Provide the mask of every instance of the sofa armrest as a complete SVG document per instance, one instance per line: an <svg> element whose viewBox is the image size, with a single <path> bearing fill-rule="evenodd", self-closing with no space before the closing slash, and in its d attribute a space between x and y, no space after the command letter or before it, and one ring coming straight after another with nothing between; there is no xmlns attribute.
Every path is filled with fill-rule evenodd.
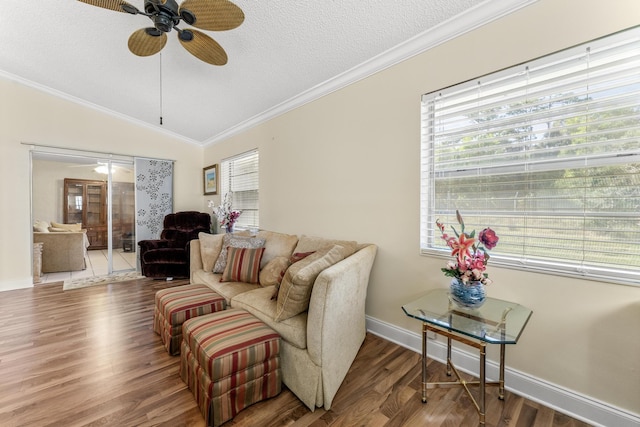
<svg viewBox="0 0 640 427"><path fill-rule="evenodd" d="M190 279L193 284L193 276L194 272L203 269L203 264L202 259L199 239L194 239L196 240L191 240L190 245Z"/></svg>
<svg viewBox="0 0 640 427"><path fill-rule="evenodd" d="M366 297L370 274L377 251L376 245L366 245L354 254L320 273L315 282L312 292L308 314L307 329L307 347L312 361L322 368L324 396L324 407L330 409L331 402L351 365L366 335L365 310Z"/></svg>

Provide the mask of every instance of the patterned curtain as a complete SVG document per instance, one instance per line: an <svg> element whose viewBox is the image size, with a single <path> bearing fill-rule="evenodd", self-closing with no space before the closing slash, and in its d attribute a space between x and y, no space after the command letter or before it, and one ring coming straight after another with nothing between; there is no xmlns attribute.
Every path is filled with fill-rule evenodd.
<svg viewBox="0 0 640 427"><path fill-rule="evenodd" d="M158 239L162 230L164 217L169 213L173 212L173 161L135 158L136 188L136 206L137 210L136 223L136 241L154 239Z"/></svg>

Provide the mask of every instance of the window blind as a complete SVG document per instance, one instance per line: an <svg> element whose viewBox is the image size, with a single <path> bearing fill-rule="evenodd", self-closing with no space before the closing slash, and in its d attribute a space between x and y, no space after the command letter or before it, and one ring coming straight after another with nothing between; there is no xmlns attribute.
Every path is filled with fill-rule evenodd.
<svg viewBox="0 0 640 427"><path fill-rule="evenodd" d="M424 95L422 101L421 180L421 249L423 253L443 253L447 249L434 229L435 219L454 225L456 208L463 214L468 229L490 227L498 233L501 242L492 252L492 262L616 282L640 284L640 28L629 30L467 82Z"/></svg>
<svg viewBox="0 0 640 427"><path fill-rule="evenodd" d="M221 193L223 196L231 191L233 195L232 202L233 208L243 211L235 225L240 228L259 228L259 154L257 150L253 150L233 157L226 159L221 162Z"/></svg>

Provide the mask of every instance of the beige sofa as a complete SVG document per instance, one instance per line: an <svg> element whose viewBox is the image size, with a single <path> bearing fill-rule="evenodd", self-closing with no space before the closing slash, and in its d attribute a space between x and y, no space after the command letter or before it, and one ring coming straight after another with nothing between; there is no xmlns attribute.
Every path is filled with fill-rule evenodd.
<svg viewBox="0 0 640 427"><path fill-rule="evenodd" d="M321 260L338 253L347 257L332 264L336 259L325 263L325 267L316 276L308 274L312 265L321 262L316 259L303 268L304 260L294 264L288 269L276 299L272 299L275 287L239 282L220 282L221 274L213 273L211 267L221 252L223 235L200 235L200 239L190 242L190 260L191 282L205 284L225 298L231 307L245 309L277 331L282 336L281 365L284 384L313 411L317 407L329 408L365 337L365 302L370 273L377 250L376 245L304 236L295 236L261 230L255 237L265 239L264 252L260 266L260 281L267 284L273 277L273 266L284 258L289 258L293 254L315 252L306 261L325 253ZM307 308L301 313L282 320L282 306L283 294L292 295L285 288L292 289L284 283L292 284L294 271L312 280Z"/></svg>
<svg viewBox="0 0 640 427"><path fill-rule="evenodd" d="M81 231L79 232L34 232L33 237L34 243L43 243L42 262L42 272L45 273L82 270L86 268L85 260L86 250L88 246L88 241L85 233Z"/></svg>

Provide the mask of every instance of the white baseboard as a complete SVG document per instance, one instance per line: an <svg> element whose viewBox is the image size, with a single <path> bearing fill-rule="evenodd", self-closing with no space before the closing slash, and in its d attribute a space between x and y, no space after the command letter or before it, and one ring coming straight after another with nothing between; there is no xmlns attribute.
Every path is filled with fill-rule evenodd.
<svg viewBox="0 0 640 427"><path fill-rule="evenodd" d="M29 288L33 287L33 280L31 276L23 279L17 280L12 280L0 281L0 292L12 290L17 289Z"/></svg>
<svg viewBox="0 0 640 427"><path fill-rule="evenodd" d="M519 395L577 419L595 426L640 427L640 415L628 412L591 398L512 369L507 365L505 369L505 388ZM422 349L421 334L409 331L371 317L367 316L366 320L367 330L371 333L416 352L421 353ZM475 376L479 376L479 355L454 348L452 356L458 369ZM446 344L435 340L429 339L427 347L428 356L442 363L446 363ZM487 359L486 372L487 378L497 380L499 376L499 363Z"/></svg>

